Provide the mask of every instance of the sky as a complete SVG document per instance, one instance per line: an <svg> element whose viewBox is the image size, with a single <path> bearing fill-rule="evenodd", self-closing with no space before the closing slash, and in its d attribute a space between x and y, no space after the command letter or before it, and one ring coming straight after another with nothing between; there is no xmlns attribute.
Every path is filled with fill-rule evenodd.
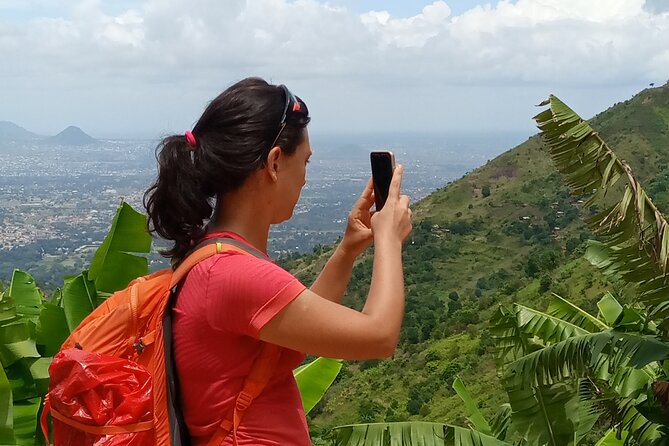
<svg viewBox="0 0 669 446"><path fill-rule="evenodd" d="M537 133L531 118L539 110L534 106L553 93L584 117L590 117L650 86L665 84L669 78L669 0L505 0L501 1L329 0L0 0L0 120L8 120L40 134L53 135L69 125L77 125L93 136L103 138L153 138L190 129L210 99L235 82L250 75L285 84L308 104L312 116L311 133L347 134L385 132L493 133Z"/></svg>

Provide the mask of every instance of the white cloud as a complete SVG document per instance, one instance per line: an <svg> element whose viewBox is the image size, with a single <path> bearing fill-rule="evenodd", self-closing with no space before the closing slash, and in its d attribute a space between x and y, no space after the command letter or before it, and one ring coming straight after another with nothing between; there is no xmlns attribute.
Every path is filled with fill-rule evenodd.
<svg viewBox="0 0 669 446"><path fill-rule="evenodd" d="M428 96L451 89L493 87L544 86L547 92L561 86L588 85L595 87L664 82L669 75L669 14L656 1L630 0L508 0L476 7L456 16L445 1L434 1L413 17L395 17L385 10L356 14L334 3L326 4L313 0L194 0L187 3L177 0L145 0L118 14L107 13L109 5L99 0L77 0L55 14L58 2L39 0L23 3L0 1L0 57L4 61L0 69L0 119L11 119L16 110L39 113L39 99L35 91L85 107L92 93L118 103L112 106L122 110L123 102L132 104L138 115L128 114L123 125L129 126L142 115L157 114L163 121L169 114L169 101L186 95L183 113L195 110L217 90L246 75L259 75L281 82L296 82L325 103L330 91L342 91L334 101L350 102L354 90L360 98L370 91L369 98L399 97L416 104ZM48 17L24 18L31 5L52 11ZM166 110L155 111L149 103L162 104ZM379 118L375 125L387 125L387 119ZM333 117L339 112L333 106L328 113Z"/></svg>
<svg viewBox="0 0 669 446"><path fill-rule="evenodd" d="M373 32L384 47L391 44L401 48L422 47L432 38L436 37L448 28L451 11L448 5L440 0L432 4L425 6L420 14L407 18L392 18L387 11L371 11L360 16L361 20L367 29Z"/></svg>

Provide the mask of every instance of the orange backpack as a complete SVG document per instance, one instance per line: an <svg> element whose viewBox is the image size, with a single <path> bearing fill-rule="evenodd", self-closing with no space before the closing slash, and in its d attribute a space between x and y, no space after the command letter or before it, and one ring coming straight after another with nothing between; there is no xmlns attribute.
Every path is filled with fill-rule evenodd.
<svg viewBox="0 0 669 446"><path fill-rule="evenodd" d="M174 271L168 268L132 281L127 288L116 292L84 319L66 340L49 368L50 382L41 421L42 429L49 445L47 414L51 414L53 422L53 445L61 446L189 446L190 440L180 408L178 381L173 357L171 311L176 300L178 288L192 267L208 257L226 251L233 251L264 258L261 253L236 240L226 238L207 240L196 247ZM222 422L207 446L218 446L231 432L236 446L236 432L245 410L261 392L273 374L281 350L276 345L264 344L230 414L221 414Z"/></svg>

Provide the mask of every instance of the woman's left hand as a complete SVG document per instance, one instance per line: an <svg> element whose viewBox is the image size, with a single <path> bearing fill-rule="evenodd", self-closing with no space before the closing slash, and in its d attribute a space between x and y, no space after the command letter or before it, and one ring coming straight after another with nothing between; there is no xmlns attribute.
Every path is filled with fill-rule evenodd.
<svg viewBox="0 0 669 446"><path fill-rule="evenodd" d="M356 258L359 255L370 245L373 240L371 225L371 217L373 213L370 209L375 202L374 197L373 180L370 178L364 190L359 198L354 205L348 216L347 225L340 247L346 255Z"/></svg>

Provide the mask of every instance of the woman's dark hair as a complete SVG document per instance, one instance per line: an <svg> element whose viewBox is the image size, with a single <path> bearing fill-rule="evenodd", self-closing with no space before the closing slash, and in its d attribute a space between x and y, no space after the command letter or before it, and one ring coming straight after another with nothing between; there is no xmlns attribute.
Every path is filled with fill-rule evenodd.
<svg viewBox="0 0 669 446"><path fill-rule="evenodd" d="M285 128L282 119L289 93L285 87L272 85L259 78L247 78L229 87L208 105L192 130L195 141L189 141L185 135L175 135L164 138L157 147L158 175L155 182L144 194L144 203L149 219L149 230L174 243L171 249L160 252L165 256L179 261L205 233L204 222L212 217L214 197L223 195L240 187L251 173L264 166L272 145L280 146L283 152L292 155L304 138L304 129L310 121L306 105L297 97L299 113L289 112L285 118Z"/></svg>

